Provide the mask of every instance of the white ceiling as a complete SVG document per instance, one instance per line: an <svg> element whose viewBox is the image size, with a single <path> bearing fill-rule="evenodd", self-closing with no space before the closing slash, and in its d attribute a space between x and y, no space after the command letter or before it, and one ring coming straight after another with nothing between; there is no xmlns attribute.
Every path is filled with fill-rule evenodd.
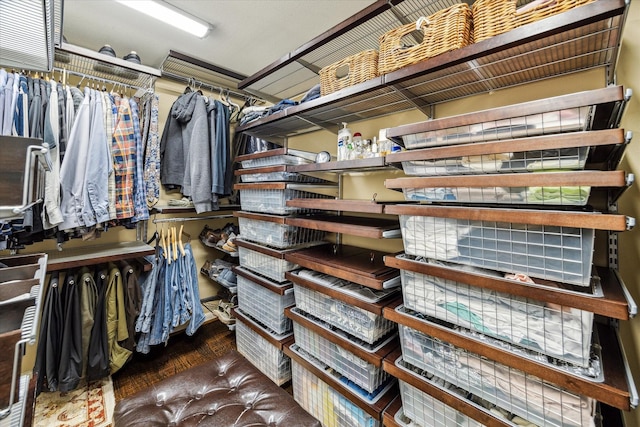
<svg viewBox="0 0 640 427"><path fill-rule="evenodd" d="M69 43L97 51L105 44L111 45L120 59L131 51L138 52L144 65L159 68L170 49L246 75L251 75L371 4L375 0L168 0L167 2L210 23L214 27L204 39L199 39L111 0L64 0L63 34Z"/></svg>

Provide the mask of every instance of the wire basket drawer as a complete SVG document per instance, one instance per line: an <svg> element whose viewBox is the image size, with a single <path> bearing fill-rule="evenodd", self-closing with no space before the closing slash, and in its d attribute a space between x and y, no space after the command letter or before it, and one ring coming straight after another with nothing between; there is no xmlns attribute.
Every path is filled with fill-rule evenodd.
<svg viewBox="0 0 640 427"><path fill-rule="evenodd" d="M292 381L294 398L306 411L321 422L323 427L381 427L381 422L353 403L295 360L292 360Z"/></svg>
<svg viewBox="0 0 640 427"><path fill-rule="evenodd" d="M401 275L404 305L408 309L521 346L576 365L585 366L589 365L594 315L590 312L573 308L537 301L416 272L408 270L401 270ZM503 274L473 267L457 266L463 270L479 272L484 275L503 277ZM426 263L441 265L451 265L427 259Z"/></svg>
<svg viewBox="0 0 640 427"><path fill-rule="evenodd" d="M238 246L239 261L241 266L246 268L260 275L281 283L286 281L285 273L299 267L298 265L285 260L283 258L278 258L268 255L240 246Z"/></svg>
<svg viewBox="0 0 640 427"><path fill-rule="evenodd" d="M382 316L375 314L308 288L294 283L294 291L297 308L341 330L370 344L375 343L395 330L395 322L386 319Z"/></svg>
<svg viewBox="0 0 640 427"><path fill-rule="evenodd" d="M270 172L252 173L240 174L241 182L246 182L250 183L257 182L286 182L309 183L320 183L325 181L319 178L293 172L278 171L276 172Z"/></svg>
<svg viewBox="0 0 640 427"><path fill-rule="evenodd" d="M281 249L290 248L302 244L323 241L326 235L324 231L299 227L273 222L249 218L239 217L238 222L241 232L242 238L260 244Z"/></svg>
<svg viewBox="0 0 640 427"><path fill-rule="evenodd" d="M581 286L589 286L590 282L595 233L593 229L497 222L409 215L400 215L400 222L405 252L411 255L485 268L515 274L519 273L534 277Z"/></svg>
<svg viewBox="0 0 640 427"><path fill-rule="evenodd" d="M402 189L405 200L410 201L439 201L451 203L479 203L537 205L560 206L586 206L591 192L591 186L570 186L563 186L543 187L539 186L519 187L440 187L406 188Z"/></svg>
<svg viewBox="0 0 640 427"><path fill-rule="evenodd" d="M332 198L331 196L288 188L283 189L239 189L241 209L246 211L284 215L299 212L311 212L314 210L286 206L286 201L298 198L310 198L325 199Z"/></svg>
<svg viewBox="0 0 640 427"><path fill-rule="evenodd" d="M578 107L527 115L487 121L478 123L465 124L403 135L402 139L406 148L411 149L471 143L483 141L492 141L587 130L589 125L589 118L592 110L591 106Z"/></svg>
<svg viewBox="0 0 640 427"><path fill-rule="evenodd" d="M455 385L537 425L543 426L566 427L570 426L585 427L593 425L597 401L588 397L579 395L530 375L467 351L403 325L399 325L402 353L404 361Z"/></svg>
<svg viewBox="0 0 640 427"><path fill-rule="evenodd" d="M293 321L293 329L296 344L302 349L317 359L321 360L333 369L369 393L373 393L379 387L385 383L389 376L382 368L381 366L377 367L325 338L316 332Z"/></svg>
<svg viewBox="0 0 640 427"><path fill-rule="evenodd" d="M257 368L278 385L282 385L291 379L291 359L281 350L276 347L258 334L240 320L240 319L236 319L236 344L238 352L244 356Z"/></svg>
<svg viewBox="0 0 640 427"><path fill-rule="evenodd" d="M483 427L482 424L470 418L453 408L440 401L405 382L399 380L400 394L402 401L402 408L405 416L415 423L421 426L440 427Z"/></svg>
<svg viewBox="0 0 640 427"><path fill-rule="evenodd" d="M297 156L285 154L283 155L277 155L245 160L241 161L242 168L252 168L272 166L287 165L297 165L308 164L314 161Z"/></svg>
<svg viewBox="0 0 640 427"><path fill-rule="evenodd" d="M405 174L415 176L432 176L478 174L525 172L534 172L548 170L580 170L584 169L589 151L589 147L572 147L568 148L526 151L468 156L451 157L434 160L421 160L403 161L402 164Z"/></svg>
<svg viewBox="0 0 640 427"><path fill-rule="evenodd" d="M285 290L283 295L272 291L238 274L237 280L238 284L238 304L244 312L255 319L259 319L259 322L279 335L291 331L292 327L291 322L284 314L284 309L295 304L293 288L291 287Z"/></svg>

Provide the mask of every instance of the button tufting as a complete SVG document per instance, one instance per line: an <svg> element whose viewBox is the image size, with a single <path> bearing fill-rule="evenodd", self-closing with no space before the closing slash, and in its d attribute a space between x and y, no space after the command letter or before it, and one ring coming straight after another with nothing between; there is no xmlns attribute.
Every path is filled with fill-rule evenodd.
<svg viewBox="0 0 640 427"><path fill-rule="evenodd" d="M197 393L196 393L194 397L195 397L196 400L198 400L202 399L203 395L203 394L199 392Z"/></svg>
<svg viewBox="0 0 640 427"><path fill-rule="evenodd" d="M207 415L210 416L214 415L216 413L216 409L214 408L209 408L207 411Z"/></svg>
<svg viewBox="0 0 640 427"><path fill-rule="evenodd" d="M156 406L160 406L159 407L164 405L165 402L163 401L165 400L159 399L156 402Z"/></svg>
<svg viewBox="0 0 640 427"><path fill-rule="evenodd" d="M174 421L173 421L169 423L168 422L167 427L176 427L177 425L178 424Z"/></svg>

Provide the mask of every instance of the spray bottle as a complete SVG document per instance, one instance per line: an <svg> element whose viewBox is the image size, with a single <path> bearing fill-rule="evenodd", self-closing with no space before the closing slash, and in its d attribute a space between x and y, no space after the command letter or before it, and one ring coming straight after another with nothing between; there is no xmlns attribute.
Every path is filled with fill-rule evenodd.
<svg viewBox="0 0 640 427"><path fill-rule="evenodd" d="M338 134L337 149L337 155L338 161L348 160L347 155L347 147L352 144L352 135L350 130L347 126L347 122L342 122L343 128L339 130Z"/></svg>

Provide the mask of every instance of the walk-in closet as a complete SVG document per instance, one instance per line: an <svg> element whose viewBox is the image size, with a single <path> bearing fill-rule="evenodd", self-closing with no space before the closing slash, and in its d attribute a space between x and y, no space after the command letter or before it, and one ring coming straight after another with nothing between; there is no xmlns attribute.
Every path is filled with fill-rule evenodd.
<svg viewBox="0 0 640 427"><path fill-rule="evenodd" d="M254 426L311 427L639 427L640 327L638 321L640 241L636 221L640 216L638 125L640 121L640 4L623 0L0 0L0 427Z"/></svg>

